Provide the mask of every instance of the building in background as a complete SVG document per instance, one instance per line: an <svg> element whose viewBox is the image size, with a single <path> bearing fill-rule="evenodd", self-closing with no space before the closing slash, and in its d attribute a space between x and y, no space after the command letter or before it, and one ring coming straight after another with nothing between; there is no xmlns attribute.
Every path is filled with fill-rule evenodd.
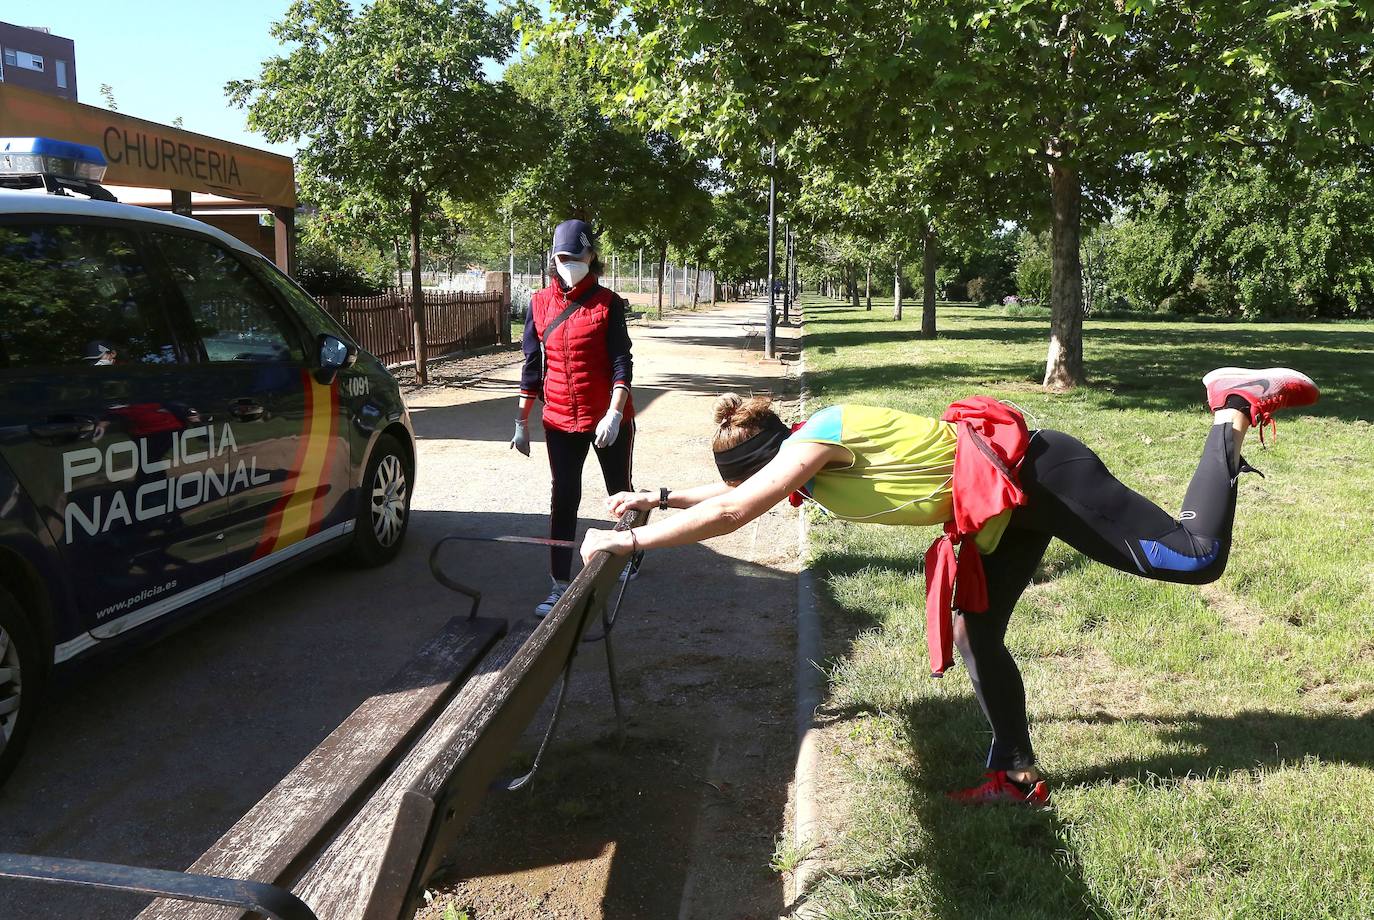
<svg viewBox="0 0 1374 920"><path fill-rule="evenodd" d="M73 101L78 101L74 41L53 35L44 27L26 27L0 22L0 82L6 83L58 96Z"/></svg>

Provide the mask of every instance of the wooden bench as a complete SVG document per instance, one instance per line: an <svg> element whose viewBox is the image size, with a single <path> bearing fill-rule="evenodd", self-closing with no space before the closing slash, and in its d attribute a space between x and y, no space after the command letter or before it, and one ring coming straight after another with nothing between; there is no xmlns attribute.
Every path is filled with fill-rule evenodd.
<svg viewBox="0 0 1374 920"><path fill-rule="evenodd" d="M550 614L539 622L525 617L510 627L501 619L454 618L375 696L370 697L183 873L0 854L0 876L159 894L137 920L225 920L261 915L289 920L394 920L413 917L428 881L481 801L549 692L570 664L588 626L618 590L621 562L602 552L585 567ZM648 514L628 513L617 529L640 525Z"/></svg>

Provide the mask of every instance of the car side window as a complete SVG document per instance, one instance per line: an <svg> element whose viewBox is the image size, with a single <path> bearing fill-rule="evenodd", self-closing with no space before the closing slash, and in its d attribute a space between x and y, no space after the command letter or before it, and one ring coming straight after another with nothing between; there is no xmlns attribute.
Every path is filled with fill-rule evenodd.
<svg viewBox="0 0 1374 920"><path fill-rule="evenodd" d="M66 366L91 366L176 363L179 359L169 324L160 307L156 286L144 263L137 236L126 229L92 224L41 223L0 223L0 370Z"/></svg>
<svg viewBox="0 0 1374 920"><path fill-rule="evenodd" d="M156 233L155 238L176 286L182 295L208 360L212 362L284 362L305 360L299 338L268 291L243 262L227 249L214 242L180 234Z"/></svg>
<svg viewBox="0 0 1374 920"><path fill-rule="evenodd" d="M257 271L291 306L305 321L307 325L317 332L330 334L345 341L352 341L352 337L336 318L330 314L307 293L273 266L261 262L257 267Z"/></svg>

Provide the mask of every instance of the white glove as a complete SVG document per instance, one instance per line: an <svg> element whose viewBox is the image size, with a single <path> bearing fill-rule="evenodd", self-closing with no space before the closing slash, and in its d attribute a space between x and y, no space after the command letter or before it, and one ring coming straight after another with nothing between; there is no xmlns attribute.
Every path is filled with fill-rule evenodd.
<svg viewBox="0 0 1374 920"><path fill-rule="evenodd" d="M516 423L515 433L510 443L511 448L515 449L527 457L530 456L530 444L528 432L528 420L518 419Z"/></svg>
<svg viewBox="0 0 1374 920"><path fill-rule="evenodd" d="M596 426L595 447L604 448L614 443L617 439L622 419L622 412L611 408Z"/></svg>

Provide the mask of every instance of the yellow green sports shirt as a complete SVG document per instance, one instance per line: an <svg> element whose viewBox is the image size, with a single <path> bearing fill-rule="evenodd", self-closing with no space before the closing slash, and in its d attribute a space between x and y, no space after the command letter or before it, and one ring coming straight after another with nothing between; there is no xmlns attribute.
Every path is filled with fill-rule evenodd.
<svg viewBox="0 0 1374 920"><path fill-rule="evenodd" d="M847 449L853 459L848 466L825 468L808 483L806 492L813 501L831 515L849 521L897 525L942 525L953 517L952 479L957 435L955 424L886 408L847 404L821 409L789 438L793 441L834 445ZM975 543L984 555L996 548L1010 516L1010 510L989 522L976 536Z"/></svg>

